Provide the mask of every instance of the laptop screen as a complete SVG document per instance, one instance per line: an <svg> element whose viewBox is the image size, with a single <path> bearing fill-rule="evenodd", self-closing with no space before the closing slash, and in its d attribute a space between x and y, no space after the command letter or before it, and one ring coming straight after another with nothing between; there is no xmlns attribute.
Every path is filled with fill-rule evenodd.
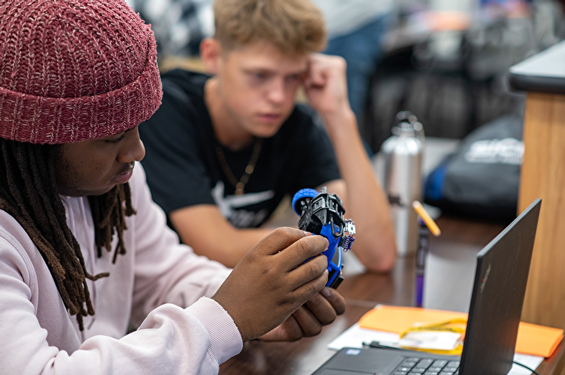
<svg viewBox="0 0 565 375"><path fill-rule="evenodd" d="M541 203L540 198L534 202L502 232L477 255L477 266L461 362L460 373L466 375L487 374L492 375L507 374L512 365L518 329L520 320Z"/></svg>

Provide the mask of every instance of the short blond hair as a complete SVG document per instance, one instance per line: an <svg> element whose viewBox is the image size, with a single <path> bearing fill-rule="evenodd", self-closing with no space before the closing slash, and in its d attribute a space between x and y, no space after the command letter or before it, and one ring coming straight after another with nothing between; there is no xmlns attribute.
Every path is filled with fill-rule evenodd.
<svg viewBox="0 0 565 375"><path fill-rule="evenodd" d="M259 41L263 41L271 43L286 55L295 56L323 50L326 45L326 33L325 24L322 12L308 0L216 0L214 5L215 33L214 38L219 41L224 49L230 50Z"/></svg>

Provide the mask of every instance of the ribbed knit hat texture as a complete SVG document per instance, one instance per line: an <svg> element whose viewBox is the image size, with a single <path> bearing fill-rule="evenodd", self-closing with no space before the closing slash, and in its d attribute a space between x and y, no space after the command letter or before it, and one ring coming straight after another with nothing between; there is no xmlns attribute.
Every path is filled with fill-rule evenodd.
<svg viewBox="0 0 565 375"><path fill-rule="evenodd" d="M123 0L0 0L0 137L21 142L48 144L70 143L117 134L134 127L151 116L160 105L162 96L161 84L156 59L156 45L153 32Z"/></svg>

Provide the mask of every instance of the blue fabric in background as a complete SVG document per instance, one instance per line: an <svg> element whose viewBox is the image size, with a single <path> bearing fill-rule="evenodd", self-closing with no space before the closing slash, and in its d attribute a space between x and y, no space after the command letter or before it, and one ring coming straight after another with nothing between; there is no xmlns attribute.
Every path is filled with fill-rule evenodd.
<svg viewBox="0 0 565 375"><path fill-rule="evenodd" d="M362 119L366 103L370 81L378 63L383 58L383 51L381 43L382 38L388 29L391 17L388 13L378 17L369 23L355 30L350 33L332 38L328 41L328 46L324 53L343 57L347 64L347 69L346 73L348 88L348 97L351 107L357 118L358 125ZM369 157L373 156L374 152L363 138L363 144Z"/></svg>
<svg viewBox="0 0 565 375"><path fill-rule="evenodd" d="M390 15L386 14L380 16L371 22L359 28L348 34L338 36L329 40L327 48L324 53L343 57L347 63L347 71L348 95L351 106L358 119L362 116L367 96L370 78L383 55L383 51L381 43L381 39L388 29Z"/></svg>

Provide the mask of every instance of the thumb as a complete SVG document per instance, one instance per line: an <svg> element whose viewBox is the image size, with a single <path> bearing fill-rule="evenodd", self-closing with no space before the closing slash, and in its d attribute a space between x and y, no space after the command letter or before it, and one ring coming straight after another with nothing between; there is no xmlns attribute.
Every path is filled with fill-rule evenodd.
<svg viewBox="0 0 565 375"><path fill-rule="evenodd" d="M288 247L300 239L312 234L295 228L282 227L275 230L260 241L250 252L253 252L266 255L273 255Z"/></svg>

